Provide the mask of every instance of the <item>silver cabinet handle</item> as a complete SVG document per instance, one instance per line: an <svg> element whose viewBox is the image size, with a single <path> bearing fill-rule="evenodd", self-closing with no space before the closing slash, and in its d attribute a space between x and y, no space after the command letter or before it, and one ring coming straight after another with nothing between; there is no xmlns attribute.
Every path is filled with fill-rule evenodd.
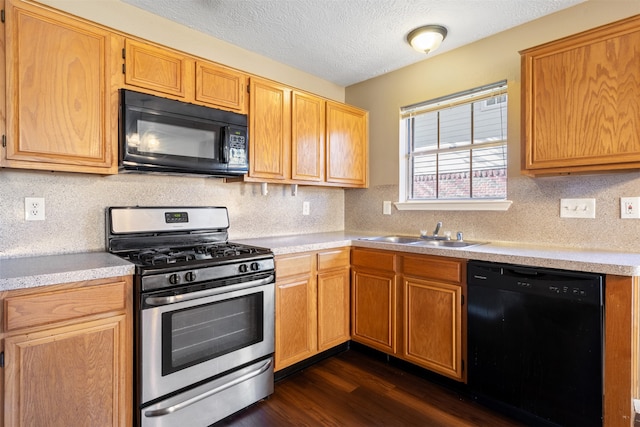
<svg viewBox="0 0 640 427"><path fill-rule="evenodd" d="M241 290L268 284L274 281L274 274L262 279L230 285L218 288L208 289L184 294L160 297L149 297L145 298L146 304L153 306L160 306L185 301L216 295L222 294L234 291Z"/></svg>
<svg viewBox="0 0 640 427"><path fill-rule="evenodd" d="M145 411L144 415L149 418L162 416L170 414L185 408L202 400L211 396L266 372L270 367L272 363L272 359L268 359L263 365L256 369L215 388L171 406L154 410Z"/></svg>

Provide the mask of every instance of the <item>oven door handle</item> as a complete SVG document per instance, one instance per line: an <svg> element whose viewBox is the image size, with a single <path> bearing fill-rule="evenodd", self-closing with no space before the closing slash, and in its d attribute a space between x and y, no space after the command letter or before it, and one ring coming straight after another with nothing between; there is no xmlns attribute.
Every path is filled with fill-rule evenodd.
<svg viewBox="0 0 640 427"><path fill-rule="evenodd" d="M274 275L271 275L262 279L225 286L221 288L216 288L193 292L185 294L159 297L153 297L153 296L145 298L145 304L152 306L159 306L202 298L210 296L218 295L235 291L247 289L268 284L274 281Z"/></svg>
<svg viewBox="0 0 640 427"><path fill-rule="evenodd" d="M271 366L272 360L271 358L266 361L261 366L256 369L234 379L226 383L207 391L204 393L194 396L176 404L163 408L145 411L144 415L149 418L156 417L165 416L185 408L198 402L239 384L259 375L267 371Z"/></svg>

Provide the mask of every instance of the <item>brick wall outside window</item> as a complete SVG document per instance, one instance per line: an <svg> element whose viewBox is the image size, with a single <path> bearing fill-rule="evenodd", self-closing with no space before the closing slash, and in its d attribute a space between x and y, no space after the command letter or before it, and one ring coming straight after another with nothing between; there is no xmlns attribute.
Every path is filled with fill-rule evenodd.
<svg viewBox="0 0 640 427"><path fill-rule="evenodd" d="M507 176L505 168L493 169L477 171L473 171L473 199L502 198L506 198L506 188ZM469 172L462 172L458 173L449 173L440 175L439 189L439 199L450 199L469 198L469 189L470 183ZM413 183L413 195L414 199L436 199L436 174L429 174L427 175L415 175Z"/></svg>

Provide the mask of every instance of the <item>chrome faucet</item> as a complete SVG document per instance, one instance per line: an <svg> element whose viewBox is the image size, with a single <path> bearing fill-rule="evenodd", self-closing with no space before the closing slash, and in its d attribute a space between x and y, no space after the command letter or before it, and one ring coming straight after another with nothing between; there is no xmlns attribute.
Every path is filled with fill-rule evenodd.
<svg viewBox="0 0 640 427"><path fill-rule="evenodd" d="M450 240L450 235L446 232L444 236L439 236L439 232L442 226L442 222L441 221L437 222L436 227L432 235L428 235L426 231L421 231L421 238L433 240Z"/></svg>
<svg viewBox="0 0 640 427"><path fill-rule="evenodd" d="M433 237L437 238L438 236L439 231L442 226L442 222L438 221L440 222L437 222L436 227L433 233Z"/></svg>

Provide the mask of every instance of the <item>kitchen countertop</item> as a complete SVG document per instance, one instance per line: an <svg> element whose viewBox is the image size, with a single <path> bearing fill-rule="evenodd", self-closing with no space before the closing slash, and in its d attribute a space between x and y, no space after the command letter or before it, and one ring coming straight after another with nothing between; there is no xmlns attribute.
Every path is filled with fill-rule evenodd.
<svg viewBox="0 0 640 427"><path fill-rule="evenodd" d="M232 242L271 248L276 255L313 251L349 246L391 250L410 253L434 255L542 267L627 276L640 276L640 253L630 253L593 249L582 249L503 242L494 242L463 248L436 248L360 240L360 238L375 236L370 233L350 232L346 231L234 240ZM128 275L134 274L134 265L114 255L104 252L91 252L46 256L0 259L0 291L10 290Z"/></svg>
<svg viewBox="0 0 640 427"><path fill-rule="evenodd" d="M80 253L44 256L0 259L0 291L12 290L57 284L129 275L134 274L134 265L114 255L104 252L93 252L89 253Z"/></svg>
<svg viewBox="0 0 640 427"><path fill-rule="evenodd" d="M345 231L339 232L308 234L235 240L235 242L271 248L275 255L327 249L345 246L353 246L451 257L496 262L588 272L626 276L640 276L640 253L632 253L594 249L586 249L524 244L509 242L494 242L463 248L436 248L360 240L358 238L386 235Z"/></svg>

